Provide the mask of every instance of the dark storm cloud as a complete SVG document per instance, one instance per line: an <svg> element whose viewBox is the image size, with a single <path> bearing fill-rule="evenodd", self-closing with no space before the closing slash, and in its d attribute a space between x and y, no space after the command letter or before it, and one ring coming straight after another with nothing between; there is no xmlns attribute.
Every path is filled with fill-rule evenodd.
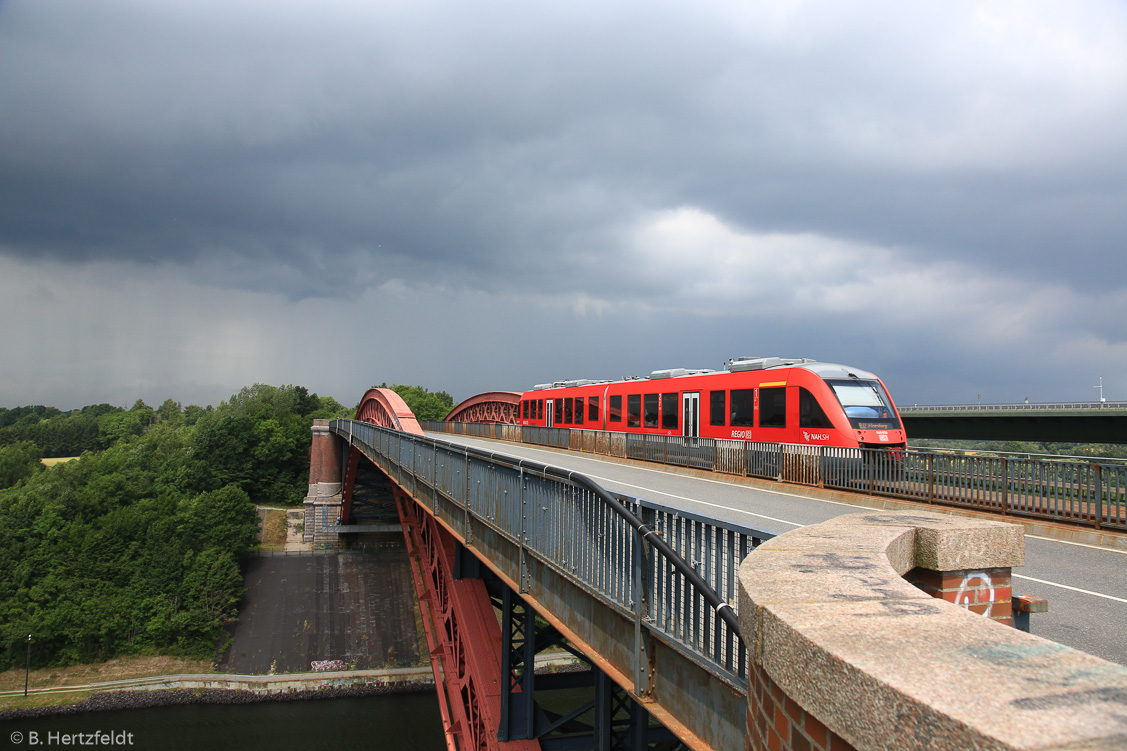
<svg viewBox="0 0 1127 751"><path fill-rule="evenodd" d="M909 401L986 398L1087 398L1097 375L1127 372L1123 239L1127 232L1127 41L1127 9L1113 0L964 3L823 2L695 3L200 2L0 0L0 303L7 324L0 345L20 354L0 364L0 392L17 403L46 388L74 388L57 363L73 356L91 400L108 383L123 396L179 379L192 394L216 387L220 399L251 381L301 382L344 399L381 380L415 382L460 393L570 377L614 377L673 366L712 366L739 354L806 356L852 363L880 373ZM354 369L327 385L312 348Z"/></svg>
<svg viewBox="0 0 1127 751"><path fill-rule="evenodd" d="M78 261L111 258L202 263L231 284L301 296L371 284L374 265L419 278L451 277L481 285L536 279L565 263L560 286L610 291L583 269L582 254L618 255L614 232L642 212L686 205L703 208L747 230L815 233L886 246L923 257L959 258L1006 272L1108 285L1088 271L1098 262L1123 270L1117 244L1127 229L1127 169L1106 157L1125 146L1123 132L1102 119L1061 117L1062 96L1085 100L1095 114L1124 114L1122 101L1098 99L1123 71L1054 71L1053 52L1029 43L1003 54L984 45L1010 43L941 8L910 13L878 4L846 12L798 4L791 13L733 6L449 4L369 5L97 3L50 4L14 2L0 10L1 191L0 238L7 253ZM1092 41L1088 64L1122 63L1098 44L1107 33L1079 24L1062 32L1065 41ZM1041 82L1045 94L1021 90Z"/></svg>

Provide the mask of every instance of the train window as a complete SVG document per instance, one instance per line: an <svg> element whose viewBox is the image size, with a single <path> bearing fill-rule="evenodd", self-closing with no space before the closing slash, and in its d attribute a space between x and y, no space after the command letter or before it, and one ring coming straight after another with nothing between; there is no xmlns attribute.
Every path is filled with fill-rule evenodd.
<svg viewBox="0 0 1127 751"><path fill-rule="evenodd" d="M585 397L577 397L575 400L575 424L584 424L585 406Z"/></svg>
<svg viewBox="0 0 1127 751"><path fill-rule="evenodd" d="M609 395L608 422L622 422L622 395Z"/></svg>
<svg viewBox="0 0 1127 751"><path fill-rule="evenodd" d="M726 425L726 390L710 391L710 425L717 426L722 426Z"/></svg>
<svg viewBox="0 0 1127 751"><path fill-rule="evenodd" d="M644 427L649 428L657 428L659 416L659 394L645 394L643 400L643 405Z"/></svg>
<svg viewBox="0 0 1127 751"><path fill-rule="evenodd" d="M537 407L537 412L536 419L540 420L544 420L544 404L545 400L541 399L536 401Z"/></svg>
<svg viewBox="0 0 1127 751"><path fill-rule="evenodd" d="M529 419L529 401L522 401L521 406L522 419Z"/></svg>
<svg viewBox="0 0 1127 751"><path fill-rule="evenodd" d="M815 396L805 388L799 388L799 426L803 428L832 428L833 425Z"/></svg>
<svg viewBox="0 0 1127 751"><path fill-rule="evenodd" d="M898 429L900 425L885 389L878 381L863 381L858 379L847 381L827 381L835 393L852 425L859 429Z"/></svg>
<svg viewBox="0 0 1127 751"><path fill-rule="evenodd" d="M786 387L761 388L759 395L759 427L786 427Z"/></svg>
<svg viewBox="0 0 1127 751"><path fill-rule="evenodd" d="M627 395L627 427L641 427L641 395L635 394Z"/></svg>
<svg viewBox="0 0 1127 751"><path fill-rule="evenodd" d="M588 398L588 420L596 424L599 420L599 396L592 396Z"/></svg>
<svg viewBox="0 0 1127 751"><path fill-rule="evenodd" d="M553 422L557 423L561 422L564 414L563 403L564 401L561 397L553 400L554 402L553 417Z"/></svg>
<svg viewBox="0 0 1127 751"><path fill-rule="evenodd" d="M675 429L678 427L679 411L680 413L679 405L680 401L679 397L679 393L666 393L661 395L661 423L663 429Z"/></svg>
<svg viewBox="0 0 1127 751"><path fill-rule="evenodd" d="M573 423L573 408L574 402L573 398L564 398L564 422L569 424Z"/></svg>
<svg viewBox="0 0 1127 751"><path fill-rule="evenodd" d="M752 427L754 423L754 408L755 394L754 389L732 389L731 394L731 400L730 407L731 413L730 426L735 427Z"/></svg>

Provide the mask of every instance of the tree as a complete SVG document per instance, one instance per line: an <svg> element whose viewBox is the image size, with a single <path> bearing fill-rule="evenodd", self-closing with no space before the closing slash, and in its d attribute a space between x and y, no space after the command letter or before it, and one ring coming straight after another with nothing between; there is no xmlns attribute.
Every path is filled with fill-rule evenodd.
<svg viewBox="0 0 1127 751"><path fill-rule="evenodd" d="M40 471L44 467L40 461L41 451L34 443L26 441L0 447L0 488L10 487Z"/></svg>
<svg viewBox="0 0 1127 751"><path fill-rule="evenodd" d="M257 526L257 512L247 493L235 485L228 485L218 490L199 494L185 503L182 518L188 540L203 548L213 547L241 555L254 545Z"/></svg>
<svg viewBox="0 0 1127 751"><path fill-rule="evenodd" d="M160 418L165 421L171 421L180 419L181 415L181 405L170 398L164 401L157 411Z"/></svg>
<svg viewBox="0 0 1127 751"><path fill-rule="evenodd" d="M256 386L245 389L217 409L192 405L182 410L168 399L156 413L139 400L131 411L101 404L65 413L47 407L0 411L0 621L0 670L24 664L27 633L36 633L35 660L41 664L85 661L126 652L157 649L201 656L211 655L224 619L232 616L242 591L237 558L253 546L257 520L254 500L293 501L304 495L312 414L335 416L345 409L331 397L319 397L298 386ZM43 471L36 452L48 445L64 450L89 445L80 459Z"/></svg>

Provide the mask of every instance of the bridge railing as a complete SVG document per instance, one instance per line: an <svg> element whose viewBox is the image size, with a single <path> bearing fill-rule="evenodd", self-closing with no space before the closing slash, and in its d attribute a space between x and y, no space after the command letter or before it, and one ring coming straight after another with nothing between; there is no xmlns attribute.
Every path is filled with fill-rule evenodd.
<svg viewBox="0 0 1127 751"><path fill-rule="evenodd" d="M925 450L859 449L621 433L576 429L488 424L424 423L426 430L479 436L766 479L886 496L927 503L972 508L1010 515L1127 531L1127 466L1120 464L944 453Z"/></svg>
<svg viewBox="0 0 1127 751"><path fill-rule="evenodd" d="M393 479L468 540L472 532L471 517L520 547L523 555L533 555L605 601L693 659L711 666L711 670L739 689L746 688L746 649L740 638L736 610L738 565L758 544L776 535L772 532L709 518L644 500L612 494L578 473L350 420L333 421L329 428L359 447ZM494 437L515 426L464 424L471 435ZM561 442L565 448L571 437L558 431L539 436L538 440Z"/></svg>
<svg viewBox="0 0 1127 751"><path fill-rule="evenodd" d="M964 412L1046 411L1079 411L1102 410L1127 410L1127 402L1119 401L1115 402L1085 402L1023 403L979 404L945 405L926 405L898 406L899 411L903 414L912 414Z"/></svg>

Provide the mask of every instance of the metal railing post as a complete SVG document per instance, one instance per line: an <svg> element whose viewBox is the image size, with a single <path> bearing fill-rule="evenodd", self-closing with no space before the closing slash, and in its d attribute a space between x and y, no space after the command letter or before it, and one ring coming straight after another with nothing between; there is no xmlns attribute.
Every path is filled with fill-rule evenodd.
<svg viewBox="0 0 1127 751"><path fill-rule="evenodd" d="M1102 528L1103 512L1102 465L1094 462L1095 474L1095 522L1094 527L1098 530ZM1090 505L1093 502L1089 501Z"/></svg>
<svg viewBox="0 0 1127 751"><path fill-rule="evenodd" d="M519 475L518 479L520 491L519 502L520 517L519 550L519 562L520 568L518 585L520 594L525 594L528 590L529 573L527 560L529 536L527 527L528 523L528 516L526 492L526 478L522 461L519 465Z"/></svg>
<svg viewBox="0 0 1127 751"><path fill-rule="evenodd" d="M650 664L649 631L643 623L651 617L651 599L652 599L650 570L652 565L645 539L646 534L657 534L653 532L642 533L640 529L634 529L633 562L634 622L634 679L636 693L640 696L648 695L652 692ZM655 515L653 510L642 507L639 511L639 516L645 528L653 529Z"/></svg>
<svg viewBox="0 0 1127 751"><path fill-rule="evenodd" d="M1001 509L1003 515L1009 515L1010 511L1009 504L1009 469L1008 462L1006 457L1001 457L1001 473L1002 484Z"/></svg>

